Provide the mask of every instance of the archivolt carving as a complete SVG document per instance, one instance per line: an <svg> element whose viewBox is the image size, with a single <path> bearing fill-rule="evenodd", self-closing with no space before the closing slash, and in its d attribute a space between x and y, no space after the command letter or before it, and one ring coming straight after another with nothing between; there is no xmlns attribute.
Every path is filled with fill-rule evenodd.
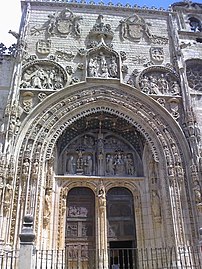
<svg viewBox="0 0 202 269"><path fill-rule="evenodd" d="M115 110L111 108L106 107L102 107L93 107L84 111L76 116L71 117L71 119L67 119L66 122L60 125L59 129L55 128L55 133L52 137L51 141L51 145L54 145L54 143L58 138L65 128L78 119L85 116L95 112L101 111L105 111L116 115L124 118L128 121L130 121L144 134L150 144L152 140L148 134L142 126L142 125L137 123L132 119L123 113ZM77 101L72 101L68 97L63 103L68 103L68 110L64 107L64 104L58 107L59 111L55 106L52 106L52 111L57 112L57 118L48 116L47 118L52 119L46 122L48 127L49 127L60 118L60 119L66 115L67 111L72 110L78 107L82 104L87 104L96 100L100 99L98 95L97 98L93 87L91 90L89 89L84 93L84 91L77 95ZM127 109L130 109L136 113L145 120L149 122L150 120L146 114L141 112L140 107L143 109L142 104L137 102L131 105L127 97L126 102L121 101L120 98L123 94L113 92L113 97L102 97L103 100L109 101L112 103L117 102L124 107L127 107ZM110 95L112 91L109 89L104 89L104 92ZM158 159L156 150L152 145L154 155ZM85 100L79 101L79 99L83 97L84 94ZM45 117L50 111L45 114L44 112L43 117ZM87 95L90 95L90 99L88 99ZM145 108L146 112L149 109ZM49 153L53 150L48 150ZM115 99L115 94L116 96L117 99ZM51 112L50 116L53 113ZM103 89L99 90L103 91ZM94 98L91 97L94 96ZM154 127L155 129L155 124Z"/></svg>
<svg viewBox="0 0 202 269"><path fill-rule="evenodd" d="M28 130L20 149L20 160L24 159L23 152L27 152L27 157L31 159L35 158L36 154L42 153L39 166L43 165L44 159L50 159L53 155L54 148L57 140L66 128L79 119L91 114L102 112L106 112L108 113L124 119L137 128L143 135L150 146L154 157L159 162L159 143L168 151L167 166L172 166L173 171L172 180L178 180L177 170L177 166L181 166L181 158L179 150L171 147L171 143L178 147L172 134L165 125L164 120L154 113L152 108L147 104L146 106L136 95L127 93L125 89L124 90L107 87L99 86L95 87L90 87L74 91L74 96L71 96L70 93L65 92L65 96L62 96L48 107L44 108L31 124ZM33 137L34 141L31 151L24 151L28 140ZM45 178L40 176L40 188L45 185ZM40 121L41 123L37 135L34 139L33 135ZM15 196L15 201L19 193L16 187ZM154 140L153 135L158 137L158 142ZM177 164L173 157L174 154L177 158ZM20 170L17 177L21 177ZM37 209L39 205L37 198ZM71 114L67 113L71 110ZM38 171L42 171L40 167ZM118 104L119 110L117 108Z"/></svg>

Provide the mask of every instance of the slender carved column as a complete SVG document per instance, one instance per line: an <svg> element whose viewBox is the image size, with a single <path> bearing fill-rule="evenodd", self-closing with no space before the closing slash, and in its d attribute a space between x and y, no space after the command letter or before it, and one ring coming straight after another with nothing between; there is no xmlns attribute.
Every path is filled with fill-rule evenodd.
<svg viewBox="0 0 202 269"><path fill-rule="evenodd" d="M98 211L98 230L99 242L98 246L99 246L98 250L99 256L99 269L103 269L108 268L107 241L107 229L106 210L106 197L105 188L103 184L104 183L101 183L98 188L98 190L97 194L99 210Z"/></svg>

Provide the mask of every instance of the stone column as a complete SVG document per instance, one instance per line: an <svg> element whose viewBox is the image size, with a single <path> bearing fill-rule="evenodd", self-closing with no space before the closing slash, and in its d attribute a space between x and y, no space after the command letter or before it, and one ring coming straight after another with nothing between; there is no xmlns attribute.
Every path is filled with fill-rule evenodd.
<svg viewBox="0 0 202 269"><path fill-rule="evenodd" d="M108 262L107 243L107 229L106 210L106 198L105 189L103 184L101 184L98 189L98 195L97 193L99 209L98 218L98 226L99 244L99 269L104 269L108 268Z"/></svg>
<svg viewBox="0 0 202 269"><path fill-rule="evenodd" d="M22 231L20 235L20 243L19 262L19 269L33 269L34 267L34 255L33 257L34 243L35 235L33 231L33 219L32 215L25 215L24 220Z"/></svg>

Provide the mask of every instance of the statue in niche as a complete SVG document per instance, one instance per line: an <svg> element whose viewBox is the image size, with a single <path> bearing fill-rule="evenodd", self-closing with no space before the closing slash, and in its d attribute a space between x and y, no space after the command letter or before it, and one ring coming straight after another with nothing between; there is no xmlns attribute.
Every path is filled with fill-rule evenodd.
<svg viewBox="0 0 202 269"><path fill-rule="evenodd" d="M91 58L89 62L88 67L89 76L92 77L98 77L98 70L99 66L98 62L97 57L93 57L95 58Z"/></svg>
<svg viewBox="0 0 202 269"><path fill-rule="evenodd" d="M84 172L84 162L83 153L80 151L78 154L78 158L76 164L76 173L81 174L85 173Z"/></svg>
<svg viewBox="0 0 202 269"><path fill-rule="evenodd" d="M151 199L152 207L152 212L155 219L161 218L161 203L159 195L157 190L152 190L152 195Z"/></svg>
<svg viewBox="0 0 202 269"><path fill-rule="evenodd" d="M38 176L39 170L39 161L36 159L35 159L32 165L32 177L34 178Z"/></svg>
<svg viewBox="0 0 202 269"><path fill-rule="evenodd" d="M105 188L103 184L100 184L99 189L98 187L98 192L97 197L98 195L99 206L101 207L105 207L106 205L106 197Z"/></svg>
<svg viewBox="0 0 202 269"><path fill-rule="evenodd" d="M44 206L44 225L46 226L48 223L50 219L51 209L51 196L52 190L50 188L46 188L45 191Z"/></svg>
<svg viewBox="0 0 202 269"><path fill-rule="evenodd" d="M110 57L108 57L101 51L98 56L92 56L89 61L88 64L88 76L92 77L109 78L107 77L116 78L118 75L118 68L115 56L111 56L111 60Z"/></svg>
<svg viewBox="0 0 202 269"><path fill-rule="evenodd" d="M114 159L112 155L108 154L106 160L106 173L109 175L114 175L114 167L115 169L114 163Z"/></svg>
<svg viewBox="0 0 202 269"><path fill-rule="evenodd" d="M11 178L7 178L5 187L4 192L4 208L3 210L4 214L8 213L11 203L12 196L13 192L13 189L11 183L12 185L12 180Z"/></svg>
<svg viewBox="0 0 202 269"><path fill-rule="evenodd" d="M70 174L75 174L75 167L76 165L74 161L74 157L72 156L70 156L67 162L67 173Z"/></svg>
<svg viewBox="0 0 202 269"><path fill-rule="evenodd" d="M117 77L118 71L116 60L116 57L112 56L111 61L111 63L109 65L109 73L110 77L114 77L113 78Z"/></svg>
<svg viewBox="0 0 202 269"><path fill-rule="evenodd" d="M195 180L193 184L194 184L193 190L194 190L195 197L195 201L197 205L200 204L202 204L202 194L200 186L198 180Z"/></svg>
<svg viewBox="0 0 202 269"><path fill-rule="evenodd" d="M104 52L100 52L100 71L99 76L102 77L107 78L108 76L108 68L106 59L104 54L102 53Z"/></svg>
<svg viewBox="0 0 202 269"><path fill-rule="evenodd" d="M85 175L92 175L93 163L92 158L89 154L86 159L84 164L85 170L84 171Z"/></svg>
<svg viewBox="0 0 202 269"><path fill-rule="evenodd" d="M129 175L134 175L134 171L135 172L133 160L131 154L128 154L125 158L125 162L126 174Z"/></svg>
<svg viewBox="0 0 202 269"><path fill-rule="evenodd" d="M121 153L118 153L115 157L115 164L114 162L115 166L115 175L124 175L125 173L124 161L122 156Z"/></svg>
<svg viewBox="0 0 202 269"><path fill-rule="evenodd" d="M25 158L22 166L22 174L23 176L27 176L29 172L30 163L28 158Z"/></svg>

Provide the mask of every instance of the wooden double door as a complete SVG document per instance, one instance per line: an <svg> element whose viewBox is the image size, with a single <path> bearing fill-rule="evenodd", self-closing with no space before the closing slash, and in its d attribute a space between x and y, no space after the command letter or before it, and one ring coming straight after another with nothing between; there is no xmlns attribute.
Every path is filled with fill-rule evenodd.
<svg viewBox="0 0 202 269"><path fill-rule="evenodd" d="M67 202L66 235L65 239L66 245L66 252L68 263L71 268L77 268L81 266L81 268L95 268L98 263L98 251L99 231L96 227L99 216L98 204L96 201L97 197L91 189L84 187L75 187L68 193ZM116 187L109 190L106 195L106 222L107 226L108 258L108 262L111 268L117 264L124 264L123 255L120 255L122 249L131 249L136 247L135 219L134 212L133 198L132 194L127 188Z"/></svg>

